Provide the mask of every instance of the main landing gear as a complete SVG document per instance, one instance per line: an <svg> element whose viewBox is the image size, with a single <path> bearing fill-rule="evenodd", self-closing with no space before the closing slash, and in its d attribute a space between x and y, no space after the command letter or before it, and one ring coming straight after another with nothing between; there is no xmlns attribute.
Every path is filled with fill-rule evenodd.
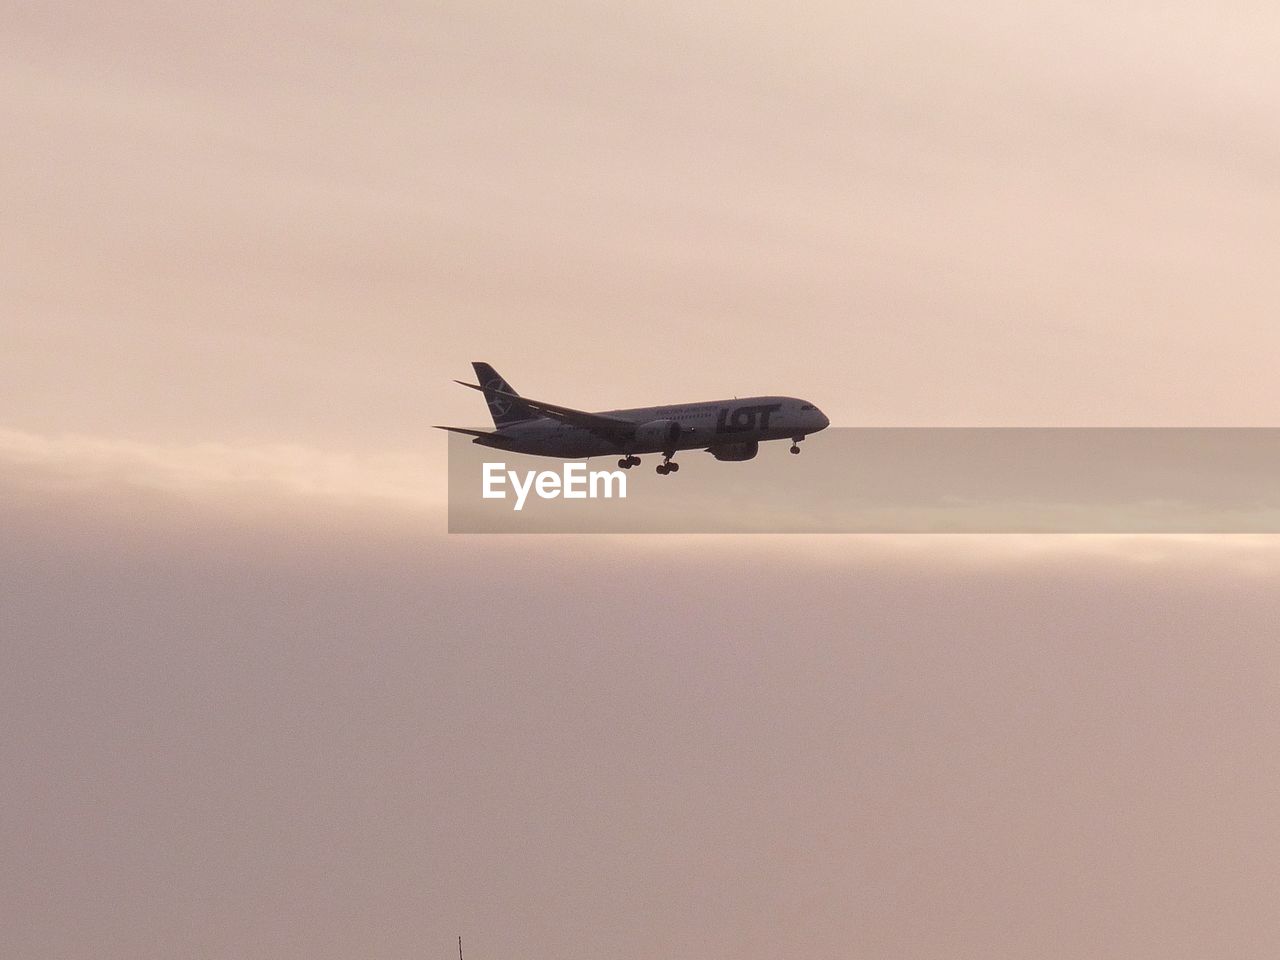
<svg viewBox="0 0 1280 960"><path fill-rule="evenodd" d="M679 464L673 461L674 451L669 452L664 452L664 461L656 467L656 472L661 475L665 475L679 471Z"/></svg>
<svg viewBox="0 0 1280 960"><path fill-rule="evenodd" d="M803 435L793 438L793 443L790 449L790 453L797 456L801 451L799 445L799 443L806 438Z"/></svg>
<svg viewBox="0 0 1280 960"><path fill-rule="evenodd" d="M618 460L618 466L624 470L640 464L641 462L640 458L633 455L629 455Z"/></svg>

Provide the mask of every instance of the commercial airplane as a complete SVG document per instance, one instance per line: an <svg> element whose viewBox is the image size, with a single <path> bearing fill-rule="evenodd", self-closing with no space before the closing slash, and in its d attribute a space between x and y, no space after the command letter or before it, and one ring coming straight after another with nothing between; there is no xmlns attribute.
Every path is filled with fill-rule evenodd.
<svg viewBox="0 0 1280 960"><path fill-rule="evenodd" d="M473 443L519 453L569 459L622 454L617 466L627 470L641 462L638 453L662 453L663 460L656 469L662 476L680 469L673 456L680 450L703 449L722 461L743 461L755 458L761 441L792 439L791 454L799 454L802 439L829 426L829 420L814 404L792 397L772 396L595 412L588 412L520 396L488 363L472 362L479 384L455 382L484 393L496 430L490 432L443 426L437 428L474 437Z"/></svg>

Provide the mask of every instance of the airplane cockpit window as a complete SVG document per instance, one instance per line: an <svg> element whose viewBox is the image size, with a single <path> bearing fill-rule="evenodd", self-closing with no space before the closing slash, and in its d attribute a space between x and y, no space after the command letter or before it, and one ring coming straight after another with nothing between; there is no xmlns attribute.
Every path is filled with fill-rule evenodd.
<svg viewBox="0 0 1280 960"><path fill-rule="evenodd" d="M800 408L802 411L815 409L814 405L808 404L802 404Z"/></svg>

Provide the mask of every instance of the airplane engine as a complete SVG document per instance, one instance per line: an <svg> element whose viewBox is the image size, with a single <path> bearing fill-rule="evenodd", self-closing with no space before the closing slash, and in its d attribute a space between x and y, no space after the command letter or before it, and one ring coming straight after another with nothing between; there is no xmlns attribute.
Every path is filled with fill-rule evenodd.
<svg viewBox="0 0 1280 960"><path fill-rule="evenodd" d="M663 450L670 450L679 437L681 432L680 424L674 420L663 419L647 422L637 427L635 436L636 446L641 449L650 447Z"/></svg>
<svg viewBox="0 0 1280 960"><path fill-rule="evenodd" d="M752 459L757 455L760 442L753 440L718 445L708 448L717 461L746 461Z"/></svg>

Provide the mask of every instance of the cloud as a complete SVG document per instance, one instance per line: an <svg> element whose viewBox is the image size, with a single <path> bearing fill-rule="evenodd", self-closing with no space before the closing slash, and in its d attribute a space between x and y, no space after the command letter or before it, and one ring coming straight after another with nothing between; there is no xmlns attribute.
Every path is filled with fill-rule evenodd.
<svg viewBox="0 0 1280 960"><path fill-rule="evenodd" d="M740 538L448 537L357 509L230 511L204 500L133 487L128 511L113 511L97 486L27 489L0 497L0 600L7 664L1 680L0 885L17 918L0 932L0 950L14 956L396 957L449 949L459 931L480 956L645 957L684 949L705 957L896 955L1076 958L1100 951L1150 958L1265 957L1277 938L1270 880L1280 841L1271 809L1280 774L1273 762L1276 567L1245 577L1216 545L1141 538L1114 552L1103 538L1081 538L1065 553L1040 538L1000 538L1000 550L976 550L974 538Z"/></svg>
<svg viewBox="0 0 1280 960"><path fill-rule="evenodd" d="M11 146L0 179L7 204L0 368L0 710L0 955L60 958L450 956L461 931L471 958L816 957L1271 958L1277 930L1276 545L1273 538L997 537L444 537L443 460L420 454L425 422L474 423L484 410L446 382L485 356L531 395L597 408L745 392L802 391L844 424L1272 424L1276 407L1275 8L999 4L634 5L485 3L348 8L240 3L210 9L13 6L0 106Z"/></svg>
<svg viewBox="0 0 1280 960"><path fill-rule="evenodd" d="M213 500L233 500L264 496L340 504L381 505L409 514L440 510L444 502L437 475L426 455L407 452L364 454L319 450L294 444L240 444L224 443L168 444L74 434L51 436L0 428L0 472L35 486L84 488L99 485L132 487Z"/></svg>
<svg viewBox="0 0 1280 960"><path fill-rule="evenodd" d="M361 452L317 449L295 444L163 443L76 434L46 435L0 428L0 488L11 508L20 503L28 523L20 528L33 539L60 534L69 516L90 530L109 524L143 540L181 528L217 538L219 525L234 516L235 530L254 538L266 531L313 530L319 516L328 528L349 531L363 543L369 531L399 530L412 543L445 531L447 491L430 455L408 451ZM609 555L618 551L663 564L676 552L714 564L747 550L819 565L868 562L905 570L922 568L1051 569L1060 564L1091 564L1118 571L1153 565L1175 570L1228 569L1236 574L1269 578L1280 568L1280 538L1268 535L752 535L667 535L625 536L605 535L568 539ZM520 555L530 558L567 540L549 533L521 538L491 537L496 543L523 543ZM450 550L503 551L484 543L489 535L459 535L446 539Z"/></svg>

